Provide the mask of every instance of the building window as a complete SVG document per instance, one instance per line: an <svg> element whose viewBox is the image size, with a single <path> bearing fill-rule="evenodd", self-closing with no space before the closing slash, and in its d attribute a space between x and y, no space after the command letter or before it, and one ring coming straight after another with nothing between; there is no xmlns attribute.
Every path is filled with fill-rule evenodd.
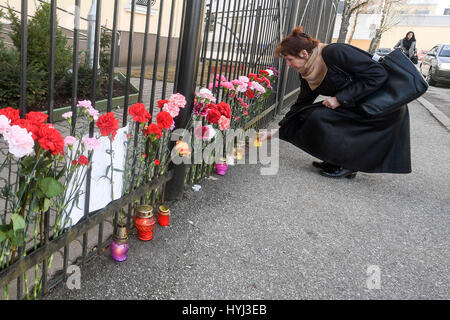
<svg viewBox="0 0 450 320"><path fill-rule="evenodd" d="M155 4L156 0L136 0L136 4L139 5L143 6L147 6L150 1L151 6L153 6Z"/></svg>
<svg viewBox="0 0 450 320"><path fill-rule="evenodd" d="M343 13L344 5L345 1L340 1L338 5L337 14L341 14Z"/></svg>
<svg viewBox="0 0 450 320"><path fill-rule="evenodd" d="M420 15L428 15L430 14L430 10L417 10L416 9L415 14Z"/></svg>

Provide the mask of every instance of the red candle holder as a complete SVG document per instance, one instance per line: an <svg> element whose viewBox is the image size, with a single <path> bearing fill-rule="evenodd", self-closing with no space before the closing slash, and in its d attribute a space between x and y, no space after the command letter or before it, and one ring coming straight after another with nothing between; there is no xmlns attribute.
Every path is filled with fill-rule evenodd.
<svg viewBox="0 0 450 320"><path fill-rule="evenodd" d="M158 221L160 225L165 227L169 225L170 221L170 209L166 206L163 205L159 207L158 214Z"/></svg>
<svg viewBox="0 0 450 320"><path fill-rule="evenodd" d="M148 205L142 205L136 208L134 220L135 225L138 232L138 238L144 241L148 241L153 239L153 233L156 221L156 219L153 214L153 207Z"/></svg>

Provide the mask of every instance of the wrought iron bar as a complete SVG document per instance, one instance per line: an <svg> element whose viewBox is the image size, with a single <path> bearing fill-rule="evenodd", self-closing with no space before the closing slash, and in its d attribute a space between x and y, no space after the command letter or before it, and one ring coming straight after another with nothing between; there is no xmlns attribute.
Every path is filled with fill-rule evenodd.
<svg viewBox="0 0 450 320"><path fill-rule="evenodd" d="M72 76L72 110L71 108L72 114L72 119L71 136L75 136L75 131L77 118L77 114L76 110L77 106L78 84L78 80L79 64L78 60L79 42L80 13L80 0L75 0L74 28L73 33L74 31L73 38L73 53Z"/></svg>
<svg viewBox="0 0 450 320"><path fill-rule="evenodd" d="M161 31L163 12L164 0L161 0L160 3L159 13L158 24L157 36L156 41L154 59L153 70L152 87L150 101L150 109L152 114L153 112L153 107L155 99L156 91L157 74L159 55L160 40L161 36Z"/></svg>
<svg viewBox="0 0 450 320"><path fill-rule="evenodd" d="M111 112L112 108L112 104L114 85L114 73L115 63L117 44L117 28L118 12L118 8L119 0L114 0L113 26L111 41L111 52L109 70L109 80L108 95L107 108L107 112Z"/></svg>
<svg viewBox="0 0 450 320"><path fill-rule="evenodd" d="M127 122L128 113L129 95L130 86L131 72L132 57L133 49L133 36L134 22L136 6L136 0L132 0L132 5L130 23L129 36L128 49L127 68L126 83L124 103L123 108L124 108L123 112L122 127L126 126Z"/></svg>
<svg viewBox="0 0 450 320"><path fill-rule="evenodd" d="M166 95L167 82L168 72L169 62L171 51L171 46L172 34L173 24L175 9L175 0L172 0L171 10L170 17L168 35L167 41L166 56L163 79L163 85L161 99L165 99Z"/></svg>

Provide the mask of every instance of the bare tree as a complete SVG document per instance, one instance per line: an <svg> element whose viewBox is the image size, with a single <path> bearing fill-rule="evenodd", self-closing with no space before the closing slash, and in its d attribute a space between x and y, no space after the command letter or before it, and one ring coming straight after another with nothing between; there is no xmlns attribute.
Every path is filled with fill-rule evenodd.
<svg viewBox="0 0 450 320"><path fill-rule="evenodd" d="M350 34L347 40L347 43L351 43L352 40L355 32L358 18L360 11L361 11L359 7L357 10L355 10L353 21L353 23L351 29Z"/></svg>
<svg viewBox="0 0 450 320"><path fill-rule="evenodd" d="M377 11L378 6L379 8L380 1L378 0L369 0L369 1L366 5L362 6L355 10L353 17L353 21L348 39L347 38L347 43L351 43L352 40L355 32L359 15L360 14L365 14L370 13L372 14Z"/></svg>
<svg viewBox="0 0 450 320"><path fill-rule="evenodd" d="M344 43L347 35L351 17L354 12L359 9L367 5L371 1L369 0L345 0L344 5L339 35L337 42L340 43Z"/></svg>
<svg viewBox="0 0 450 320"><path fill-rule="evenodd" d="M381 18L379 27L376 30L375 35L372 39L368 51L373 54L378 47L381 40L382 34L390 29L401 21L401 16L399 13L401 6L405 4L405 0L382 0L381 7L382 11L381 12Z"/></svg>

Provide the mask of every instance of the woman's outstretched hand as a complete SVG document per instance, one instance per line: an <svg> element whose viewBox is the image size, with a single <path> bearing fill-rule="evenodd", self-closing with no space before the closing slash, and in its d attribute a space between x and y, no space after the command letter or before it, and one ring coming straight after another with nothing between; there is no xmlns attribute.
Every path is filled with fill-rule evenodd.
<svg viewBox="0 0 450 320"><path fill-rule="evenodd" d="M323 105L331 109L335 109L340 106L340 104L336 97L328 97L323 101Z"/></svg>

